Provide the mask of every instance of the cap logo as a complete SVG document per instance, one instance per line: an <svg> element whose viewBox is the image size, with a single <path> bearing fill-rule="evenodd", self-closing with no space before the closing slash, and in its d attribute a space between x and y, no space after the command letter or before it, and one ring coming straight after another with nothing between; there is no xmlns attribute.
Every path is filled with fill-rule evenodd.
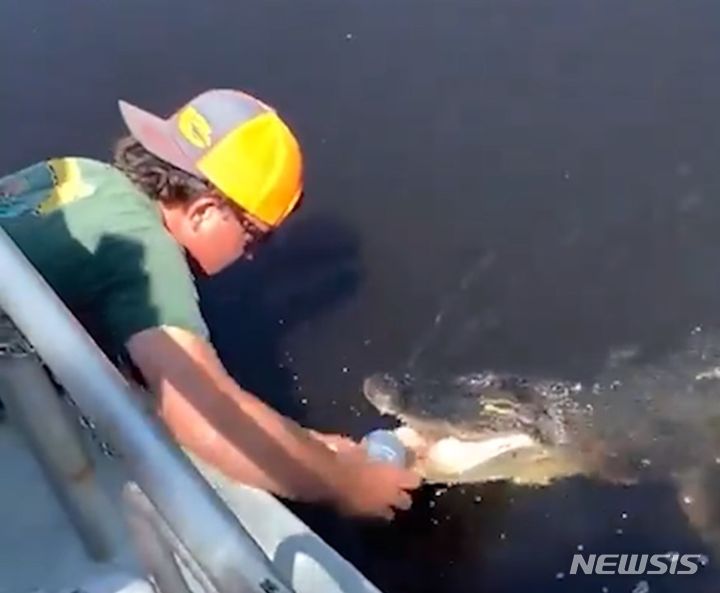
<svg viewBox="0 0 720 593"><path fill-rule="evenodd" d="M193 107L188 105L178 116L178 128L183 137L191 144L196 147L202 149L210 148L212 141L212 129L206 118Z"/></svg>

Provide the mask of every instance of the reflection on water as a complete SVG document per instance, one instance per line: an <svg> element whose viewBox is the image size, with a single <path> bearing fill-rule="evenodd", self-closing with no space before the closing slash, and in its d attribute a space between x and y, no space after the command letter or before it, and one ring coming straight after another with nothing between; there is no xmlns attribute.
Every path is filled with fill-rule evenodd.
<svg viewBox="0 0 720 593"><path fill-rule="evenodd" d="M595 429L606 441L620 443L626 454L633 454L637 467L650 478L657 472L674 475L682 472L681 467L705 465L720 467L720 336L717 332L705 331L698 327L690 333L684 346L677 351L649 361L644 361L642 350L633 351L631 358L612 356L608 367L583 393L583 399L593 407Z"/></svg>

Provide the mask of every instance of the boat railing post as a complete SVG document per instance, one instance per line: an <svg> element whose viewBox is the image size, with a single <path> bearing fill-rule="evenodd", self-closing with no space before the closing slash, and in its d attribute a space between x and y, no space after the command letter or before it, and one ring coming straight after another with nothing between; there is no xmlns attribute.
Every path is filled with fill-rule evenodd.
<svg viewBox="0 0 720 593"><path fill-rule="evenodd" d="M177 555L179 551L174 549L172 544L164 534L159 524L162 520L157 511L135 483L130 482L125 485L122 493L123 503L131 535L140 560L153 579L160 593L192 593L179 567ZM193 573L196 582L200 582L204 593L214 593L212 586L204 576Z"/></svg>
<svg viewBox="0 0 720 593"><path fill-rule="evenodd" d="M3 401L7 407L10 421L16 424L22 434L28 441L48 480L78 533L88 555L96 561L106 561L116 555L118 543L115 538L118 530L110 500L97 482L93 461L83 447L77 428L73 423L53 384L39 361L32 353L0 355L0 379L3 385L2 392Z"/></svg>

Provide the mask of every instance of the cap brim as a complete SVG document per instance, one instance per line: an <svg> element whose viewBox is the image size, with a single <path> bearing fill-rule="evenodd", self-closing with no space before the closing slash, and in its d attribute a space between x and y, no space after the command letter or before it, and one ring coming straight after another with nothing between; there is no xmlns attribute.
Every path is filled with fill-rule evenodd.
<svg viewBox="0 0 720 593"><path fill-rule="evenodd" d="M197 169L194 162L183 153L174 139L174 133L171 122L160 118L131 104L121 100L118 105L123 119L133 137L139 142L150 152L159 158L183 170L202 178L205 176Z"/></svg>

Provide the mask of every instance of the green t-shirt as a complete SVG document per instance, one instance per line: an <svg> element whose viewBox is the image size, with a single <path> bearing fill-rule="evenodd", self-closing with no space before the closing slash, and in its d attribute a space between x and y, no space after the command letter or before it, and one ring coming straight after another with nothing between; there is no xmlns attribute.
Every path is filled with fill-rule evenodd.
<svg viewBox="0 0 720 593"><path fill-rule="evenodd" d="M109 165L88 159L64 158L40 163L0 179L0 226L7 232L65 303L106 351L113 356L121 354L125 344L131 336L145 329L162 326L176 326L207 338L208 332L199 309L196 289L183 251L165 229L157 206L120 172Z"/></svg>

